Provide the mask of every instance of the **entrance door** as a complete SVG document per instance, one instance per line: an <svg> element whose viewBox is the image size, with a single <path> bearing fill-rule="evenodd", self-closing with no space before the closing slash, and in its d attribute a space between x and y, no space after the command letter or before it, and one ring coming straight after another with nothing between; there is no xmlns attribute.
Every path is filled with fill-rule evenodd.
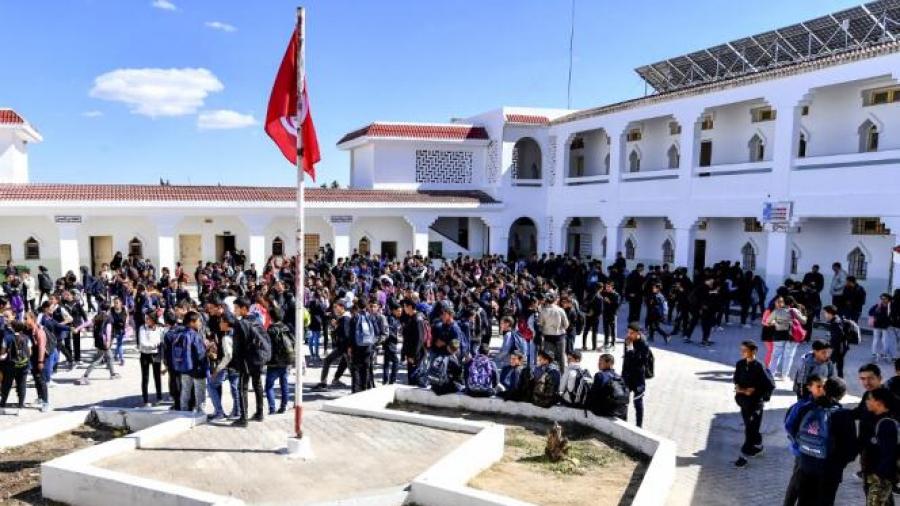
<svg viewBox="0 0 900 506"><path fill-rule="evenodd" d="M397 241L381 241L381 257L390 260L397 258Z"/></svg>
<svg viewBox="0 0 900 506"><path fill-rule="evenodd" d="M567 240L567 246L566 253L570 255L579 255L581 251L581 235L577 233L569 233Z"/></svg>
<svg viewBox="0 0 900 506"><path fill-rule="evenodd" d="M706 243L706 239L695 239L694 254L694 266L693 266L695 275L701 272L705 269Z"/></svg>
<svg viewBox="0 0 900 506"><path fill-rule="evenodd" d="M95 275L99 273L102 265L111 262L113 255L113 247L112 236L90 236L90 243L92 264L91 266L92 270Z"/></svg>
<svg viewBox="0 0 900 506"><path fill-rule="evenodd" d="M216 235L216 258L218 262L222 262L224 259L225 252L232 252L232 257L236 251L236 247L235 236L231 235Z"/></svg>
<svg viewBox="0 0 900 506"><path fill-rule="evenodd" d="M320 245L320 238L319 234L304 234L304 253L305 259L310 259L314 257L318 252Z"/></svg>
<svg viewBox="0 0 900 506"><path fill-rule="evenodd" d="M7 261L12 260L11 248L11 244L0 244L0 265L6 266Z"/></svg>
<svg viewBox="0 0 900 506"><path fill-rule="evenodd" d="M189 280L193 281L193 273L198 262L202 260L202 238L200 234L194 235L179 235L179 259Z"/></svg>

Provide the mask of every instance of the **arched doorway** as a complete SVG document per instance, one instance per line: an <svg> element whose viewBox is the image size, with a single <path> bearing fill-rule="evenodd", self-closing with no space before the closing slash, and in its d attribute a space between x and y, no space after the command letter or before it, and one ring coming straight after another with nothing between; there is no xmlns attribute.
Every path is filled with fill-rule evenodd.
<svg viewBox="0 0 900 506"><path fill-rule="evenodd" d="M510 228L508 248L508 258L514 259L522 257L526 257L537 253L537 228L533 220L525 216L514 221Z"/></svg>
<svg viewBox="0 0 900 506"><path fill-rule="evenodd" d="M512 175L514 180L537 181L542 178L542 156L539 144L533 138L525 137L515 142L513 153L513 173Z"/></svg>

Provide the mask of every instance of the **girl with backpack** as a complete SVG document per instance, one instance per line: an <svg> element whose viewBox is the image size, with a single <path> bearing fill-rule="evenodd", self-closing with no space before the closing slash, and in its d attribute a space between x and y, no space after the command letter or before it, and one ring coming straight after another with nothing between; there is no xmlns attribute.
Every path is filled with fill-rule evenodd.
<svg viewBox="0 0 900 506"><path fill-rule="evenodd" d="M18 415L19 410L23 409L25 404L27 375L33 351L32 341L24 323L15 320L9 327L4 327L0 336L0 376L2 380L0 384L0 414L7 414L6 404L14 382L18 399L18 410L12 414Z"/></svg>

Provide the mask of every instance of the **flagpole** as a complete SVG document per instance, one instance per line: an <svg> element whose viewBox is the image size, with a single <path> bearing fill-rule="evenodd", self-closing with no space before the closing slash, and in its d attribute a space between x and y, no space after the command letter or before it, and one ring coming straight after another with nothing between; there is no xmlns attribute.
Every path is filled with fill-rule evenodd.
<svg viewBox="0 0 900 506"><path fill-rule="evenodd" d="M296 123L297 153L297 181L296 202L297 208L296 221L296 244L297 258L295 266L296 270L295 297L295 327L297 331L295 337L295 367L296 371L295 394L295 433L297 439L303 439L302 423L303 405L303 387L304 365L303 361L304 323L303 313L305 308L304 290L305 286L305 243L304 239L305 197L304 185L305 181L305 173L303 165L303 146L301 109L303 100L304 72L305 9L298 6L297 11L297 97L297 119Z"/></svg>

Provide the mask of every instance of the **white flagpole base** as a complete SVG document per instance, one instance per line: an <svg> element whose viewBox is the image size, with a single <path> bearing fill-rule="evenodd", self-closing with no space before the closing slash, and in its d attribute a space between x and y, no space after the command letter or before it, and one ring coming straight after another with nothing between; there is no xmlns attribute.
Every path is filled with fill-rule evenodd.
<svg viewBox="0 0 900 506"><path fill-rule="evenodd" d="M287 445L284 452L289 460L299 460L308 461L314 459L314 452L313 452L309 435L305 435L301 440L292 436L287 439Z"/></svg>

